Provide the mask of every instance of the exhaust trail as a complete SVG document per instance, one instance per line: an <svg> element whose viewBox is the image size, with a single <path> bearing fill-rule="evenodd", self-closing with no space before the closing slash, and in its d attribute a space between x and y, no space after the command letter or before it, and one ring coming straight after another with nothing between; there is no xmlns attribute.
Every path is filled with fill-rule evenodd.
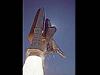
<svg viewBox="0 0 100 75"><path fill-rule="evenodd" d="M27 57L27 58L23 67L23 75L44 75L43 68L42 58L38 56L31 56Z"/></svg>

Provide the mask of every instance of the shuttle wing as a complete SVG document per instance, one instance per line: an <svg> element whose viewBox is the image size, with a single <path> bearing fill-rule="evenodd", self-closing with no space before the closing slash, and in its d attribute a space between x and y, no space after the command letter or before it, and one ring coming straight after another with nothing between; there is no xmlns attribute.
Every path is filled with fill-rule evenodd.
<svg viewBox="0 0 100 75"><path fill-rule="evenodd" d="M53 38L52 40L53 48L54 52L58 53L61 57L65 58L63 51L59 48L55 40Z"/></svg>
<svg viewBox="0 0 100 75"><path fill-rule="evenodd" d="M47 52L48 54L53 53L58 53L61 57L65 58L63 51L59 48L54 39L50 40L50 42L48 44L47 48Z"/></svg>

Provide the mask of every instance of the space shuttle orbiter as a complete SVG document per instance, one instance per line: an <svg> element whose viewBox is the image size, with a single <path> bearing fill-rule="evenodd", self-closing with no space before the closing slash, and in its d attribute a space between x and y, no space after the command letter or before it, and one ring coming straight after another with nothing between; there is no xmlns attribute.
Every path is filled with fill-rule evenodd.
<svg viewBox="0 0 100 75"><path fill-rule="evenodd" d="M57 30L55 26L52 26L49 19L47 17L45 20L45 15L44 10L45 9L42 8L38 9L38 10L35 16L31 29L29 33L28 38L30 45L30 46L27 50L27 51L26 55L29 56L34 55L41 56L42 57L52 53L57 53L62 57L64 58L65 57L63 53L56 43L54 39L53 40L53 36L56 31Z"/></svg>

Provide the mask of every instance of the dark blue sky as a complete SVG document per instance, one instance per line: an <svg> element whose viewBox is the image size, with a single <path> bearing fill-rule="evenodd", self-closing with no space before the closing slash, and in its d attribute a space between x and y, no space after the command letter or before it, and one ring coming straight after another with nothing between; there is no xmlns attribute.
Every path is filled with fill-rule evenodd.
<svg viewBox="0 0 100 75"><path fill-rule="evenodd" d="M29 31L30 31L31 25L34 19L34 17L38 9L38 8L43 7L45 11L45 16L49 18L51 22L51 24L55 25L57 29L56 34L55 32L54 38L59 46L62 50L63 51L64 51L66 58L67 59L62 59L59 55L55 54L56 55L51 55L47 57L46 56L45 65L45 75L75 75L75 0L23 0L23 62L25 58L25 54L26 48L30 47L29 46L29 41L27 39Z"/></svg>

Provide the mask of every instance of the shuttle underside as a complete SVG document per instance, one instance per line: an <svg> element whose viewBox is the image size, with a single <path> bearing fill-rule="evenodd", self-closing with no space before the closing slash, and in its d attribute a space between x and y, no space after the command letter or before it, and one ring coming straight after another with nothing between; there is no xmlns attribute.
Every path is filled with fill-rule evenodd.
<svg viewBox="0 0 100 75"><path fill-rule="evenodd" d="M57 53L62 57L64 57L64 54L63 53L57 45L54 39L53 40L53 35L54 35L56 31L56 27L52 26L49 19L47 17L45 21L45 18L44 9L40 8L37 12L33 23L29 34L28 37L29 43L30 41L30 46L27 50L26 55L27 57L30 56L34 55L42 57L52 53Z"/></svg>

